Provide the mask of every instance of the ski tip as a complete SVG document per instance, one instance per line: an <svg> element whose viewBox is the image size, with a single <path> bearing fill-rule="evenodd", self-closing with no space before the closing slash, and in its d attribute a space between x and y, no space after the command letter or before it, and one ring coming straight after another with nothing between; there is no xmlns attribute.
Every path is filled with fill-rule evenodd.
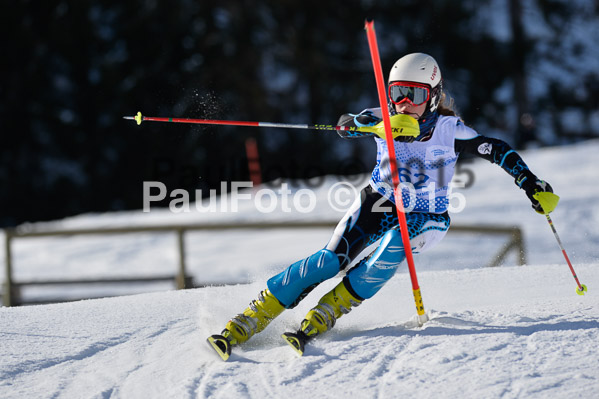
<svg viewBox="0 0 599 399"><path fill-rule="evenodd" d="M300 357L304 355L305 340L298 335L299 334L287 332L282 334L281 336L286 342Z"/></svg>
<svg viewBox="0 0 599 399"><path fill-rule="evenodd" d="M577 294L582 296L583 295L587 292L587 286L583 284L581 286L576 288L576 292Z"/></svg>
<svg viewBox="0 0 599 399"><path fill-rule="evenodd" d="M207 341L216 352L220 356L223 361L227 361L231 354L231 345L229 341L225 337L221 335L213 335L209 337L208 336Z"/></svg>

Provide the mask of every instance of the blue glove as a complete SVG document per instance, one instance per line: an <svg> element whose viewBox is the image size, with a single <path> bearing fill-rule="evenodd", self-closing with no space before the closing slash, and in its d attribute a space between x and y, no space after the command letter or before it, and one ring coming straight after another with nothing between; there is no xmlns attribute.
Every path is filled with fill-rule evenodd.
<svg viewBox="0 0 599 399"><path fill-rule="evenodd" d="M372 111L368 110L354 116L354 122L355 126L361 127L368 126L373 126L377 124L383 120L373 115Z"/></svg>

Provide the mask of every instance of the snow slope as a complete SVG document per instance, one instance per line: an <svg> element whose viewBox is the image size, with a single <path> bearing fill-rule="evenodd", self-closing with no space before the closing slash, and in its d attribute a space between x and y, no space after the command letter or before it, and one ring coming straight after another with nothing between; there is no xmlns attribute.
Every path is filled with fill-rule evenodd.
<svg viewBox="0 0 599 399"><path fill-rule="evenodd" d="M475 185L462 191L468 203L463 211L452 215L454 224L518 225L524 229L529 264L520 268L511 257L501 268L482 268L503 242L481 236L449 235L438 247L415 258L425 306L432 320L417 328L409 278L404 267L379 294L341 319L332 331L312 344L301 359L278 337L285 330L295 329L307 311L339 280L334 279L321 285L296 308L285 312L268 329L235 352L229 362L223 363L204 342L207 335L220 331L230 317L244 308L263 287L269 274L323 246L331 231L226 233L193 233L187 238L188 260L194 277L208 281L234 279L254 281L249 284L169 292L170 287L157 287L158 292L61 304L0 309L0 398L114 398L345 397L397 397L556 398L594 395L599 388L599 259L596 248L599 238L599 210L595 202L599 194L597 180L599 141L565 147L545 149L523 153L532 171L549 181L563 200L552 216L581 281L590 288L585 296L575 295L575 283L544 218L532 212L525 196L497 166L475 162ZM46 277L67 272L90 276L161 272L176 265L174 238L168 235L143 235L130 237L16 240L14 252L16 278ZM236 213L175 214L162 210L99 215L84 215L32 228L103 226L261 220L336 220L341 214L323 206L309 214L275 212L263 215L248 205ZM332 182L328 181L316 192L321 205Z"/></svg>
<svg viewBox="0 0 599 399"><path fill-rule="evenodd" d="M262 283L247 285L139 295L54 305L1 309L0 398L219 398L384 397L549 398L588 396L599 390L599 302L595 287L599 287L599 272L596 264L578 266L578 273L591 290L583 297L575 295L571 278L563 265L550 265L469 270L422 272L420 276L425 304L433 319L420 328L413 323L414 307L407 274L396 276L380 294L340 319L335 329L309 347L301 359L278 337L285 330L294 328L319 295L309 296L306 305L286 312L252 342L236 351L227 363L222 362L204 342L206 336L219 330L233 312L240 310L263 287Z"/></svg>

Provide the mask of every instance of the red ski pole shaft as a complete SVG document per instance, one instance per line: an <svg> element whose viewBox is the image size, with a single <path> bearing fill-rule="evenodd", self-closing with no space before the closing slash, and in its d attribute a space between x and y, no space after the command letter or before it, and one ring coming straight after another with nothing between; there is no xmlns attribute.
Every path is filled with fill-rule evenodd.
<svg viewBox="0 0 599 399"><path fill-rule="evenodd" d="M139 126L144 121L179 123L217 125L240 126L260 127L283 128L308 129L317 130L328 130L332 131L339 130L373 132L376 130L370 127L357 127L341 126L314 124L316 125L263 122L246 121L224 120L202 119L163 117L153 117L143 116L140 111L134 116L124 116L123 119L131 120L135 120Z"/></svg>
<svg viewBox="0 0 599 399"><path fill-rule="evenodd" d="M582 295L587 291L587 287L583 284L581 284L575 272L571 262L566 252L559 236L551 218L550 218L549 214L545 214L546 218L556 239L564 257L569 267L578 287L577 288L577 294Z"/></svg>
<svg viewBox="0 0 599 399"><path fill-rule="evenodd" d="M413 258L401 192L393 138L392 134L390 117L387 111L387 99L385 87L374 25L374 21L366 21L365 25L376 81L379 100L382 112L385 129L385 138L387 145L387 149L389 156L395 200L399 222L401 235L411 280L414 297L420 323L427 321Z"/></svg>

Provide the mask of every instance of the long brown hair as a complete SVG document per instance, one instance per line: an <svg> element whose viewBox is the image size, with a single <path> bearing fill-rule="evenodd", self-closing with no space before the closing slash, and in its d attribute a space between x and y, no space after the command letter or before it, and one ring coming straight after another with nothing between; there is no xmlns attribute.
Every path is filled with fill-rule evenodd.
<svg viewBox="0 0 599 399"><path fill-rule="evenodd" d="M441 95L437 111L439 115L448 116L455 116L460 117L457 110L454 99L444 90L441 93Z"/></svg>

